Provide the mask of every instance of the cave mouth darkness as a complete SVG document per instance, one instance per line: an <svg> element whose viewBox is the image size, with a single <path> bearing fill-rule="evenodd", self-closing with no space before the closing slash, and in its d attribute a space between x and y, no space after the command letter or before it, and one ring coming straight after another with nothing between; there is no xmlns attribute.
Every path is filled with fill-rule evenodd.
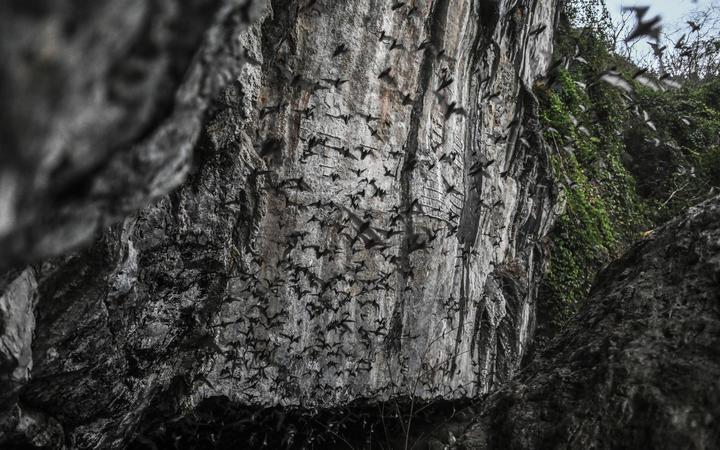
<svg viewBox="0 0 720 450"><path fill-rule="evenodd" d="M161 448L236 448L239 444L250 448L291 449L385 449L406 448L444 448L453 444L464 431L467 421L479 411L470 399L456 400L411 401L406 398L382 402L357 400L343 407L315 410L281 407L264 408L249 405L238 406L226 398L218 397L204 400L188 415L170 417L159 411L149 411L142 421L141 431L129 448L133 450L147 449L149 441Z"/></svg>

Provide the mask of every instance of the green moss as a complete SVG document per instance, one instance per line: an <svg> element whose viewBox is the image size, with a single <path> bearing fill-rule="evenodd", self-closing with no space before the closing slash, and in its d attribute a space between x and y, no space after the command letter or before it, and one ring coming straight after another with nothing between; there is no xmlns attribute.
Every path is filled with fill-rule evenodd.
<svg viewBox="0 0 720 450"><path fill-rule="evenodd" d="M627 111L621 106L620 94L607 86L591 84L597 76L592 67L576 64L568 70L561 68L556 71L556 82L553 89L535 93L541 100L540 116L546 140L553 151L551 162L565 192L566 210L556 223L551 235L551 264L540 289L538 338L542 341L552 335L577 309L587 294L593 278L600 267L614 257L646 228L647 222L643 203L637 196L634 179L622 163L624 148L622 133ZM586 40L598 59L609 58L600 43Z"/></svg>
<svg viewBox="0 0 720 450"><path fill-rule="evenodd" d="M568 69L561 67L555 71L553 86L536 85L535 92L540 101L540 117L546 141L551 149L551 165L565 192L566 208L550 235L550 267L540 287L538 306L538 340L541 346L574 314L587 295L594 277L603 265L615 258L646 231L720 189L720 80L711 81L703 86L668 92L656 92L638 85L630 103L613 86L597 80L602 71L613 66L624 72L628 80L636 68L608 51L604 38L590 28L577 30L564 23L556 34L556 59L564 57L571 61ZM642 109L648 113L657 131L653 131L645 122ZM576 45L587 64L574 60Z"/></svg>

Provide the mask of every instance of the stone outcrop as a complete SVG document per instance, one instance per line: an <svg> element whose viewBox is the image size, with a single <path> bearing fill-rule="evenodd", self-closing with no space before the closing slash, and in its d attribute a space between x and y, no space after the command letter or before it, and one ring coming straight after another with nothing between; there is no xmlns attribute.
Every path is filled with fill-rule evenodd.
<svg viewBox="0 0 720 450"><path fill-rule="evenodd" d="M636 245L625 255L601 272L586 303L557 338L507 385L483 400L482 412L461 440L461 447L474 449L543 448L717 448L720 444L720 236L720 196L689 209L683 216L670 222Z"/></svg>
<svg viewBox="0 0 720 450"><path fill-rule="evenodd" d="M533 334L535 286L546 262L542 241L556 214L557 200L530 86L549 64L556 11L555 1L438 0L431 2L319 1L223 2L171 2L93 2L75 10L54 2L3 3L1 52L14 62L2 68L2 136L10 150L2 153L0 247L4 267L15 267L0 280L3 307L3 441L78 448L121 448L138 435L142 414L159 406L182 415L206 399L222 397L234 405L333 407L361 398L378 401L398 396L464 398L483 393L515 372Z"/></svg>

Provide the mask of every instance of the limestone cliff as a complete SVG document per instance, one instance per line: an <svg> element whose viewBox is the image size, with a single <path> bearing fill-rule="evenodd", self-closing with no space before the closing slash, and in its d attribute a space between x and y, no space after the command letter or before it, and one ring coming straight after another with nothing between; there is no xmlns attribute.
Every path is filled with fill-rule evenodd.
<svg viewBox="0 0 720 450"><path fill-rule="evenodd" d="M530 87L550 62L556 1L435 0L426 2L328 1L219 2L174 2L169 0L118 6L113 2L92 2L72 10L61 3L3 4L3 51L14 62L3 69L3 156L0 246L4 267L14 266L2 277L3 440L77 448L123 448L137 433L143 413L163 402L182 415L206 399L222 396L235 405L334 407L359 398L382 400L399 396L464 398L483 393L515 372L533 334L535 286L546 262L542 239L552 223L558 203Z"/></svg>

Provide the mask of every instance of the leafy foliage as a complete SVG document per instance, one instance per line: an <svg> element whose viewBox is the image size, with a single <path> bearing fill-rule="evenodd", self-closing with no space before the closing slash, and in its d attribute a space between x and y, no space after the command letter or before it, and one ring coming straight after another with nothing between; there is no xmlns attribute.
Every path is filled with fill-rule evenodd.
<svg viewBox="0 0 720 450"><path fill-rule="evenodd" d="M627 147L633 161L631 169L639 181L639 191L647 200L654 211L653 221L659 223L669 219L682 210L706 198L720 188L720 109L717 104L720 93L720 77L697 88L688 88L673 92L655 92L645 89L638 89L637 98L655 124L656 131L648 130L635 118L626 133Z"/></svg>
<svg viewBox="0 0 720 450"><path fill-rule="evenodd" d="M587 296L594 276L602 266L620 254L647 231L677 214L683 209L712 195L720 186L720 79L716 78L701 85L688 83L679 90L655 90L636 82L634 91L626 93L599 79L606 69L615 68L631 85L638 68L631 62L613 53L602 20L602 1L571 2L565 9L566 14L556 33L556 59L563 61L547 80L536 84L535 92L541 102L541 117L545 138L553 152L551 159L559 183L564 187L566 208L550 235L551 265L540 288L537 338L540 346L563 325ZM590 22L588 14L600 14L594 26L577 26L582 22Z"/></svg>

